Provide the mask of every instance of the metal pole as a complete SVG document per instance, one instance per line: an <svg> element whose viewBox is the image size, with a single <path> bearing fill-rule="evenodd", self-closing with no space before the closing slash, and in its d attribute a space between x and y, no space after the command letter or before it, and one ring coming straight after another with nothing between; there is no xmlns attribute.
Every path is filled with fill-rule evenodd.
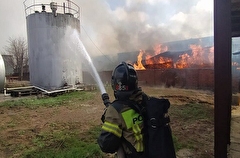
<svg viewBox="0 0 240 158"><path fill-rule="evenodd" d="M70 2L71 1L67 0L68 2L68 11L70 14L70 6L71 8Z"/></svg>
<svg viewBox="0 0 240 158"><path fill-rule="evenodd" d="M65 15L65 3L63 3L63 7L64 13Z"/></svg>
<svg viewBox="0 0 240 158"><path fill-rule="evenodd" d="M214 0L214 77L215 81L214 88L214 117L215 115L214 122L214 154L215 158L227 158L227 150L230 143L230 132L231 110L232 84L231 61L231 1L227 0Z"/></svg>

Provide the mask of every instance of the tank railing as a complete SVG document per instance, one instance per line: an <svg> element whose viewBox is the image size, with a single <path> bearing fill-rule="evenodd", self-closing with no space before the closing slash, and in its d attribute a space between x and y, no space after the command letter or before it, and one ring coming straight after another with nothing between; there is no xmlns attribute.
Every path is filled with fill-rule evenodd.
<svg viewBox="0 0 240 158"><path fill-rule="evenodd" d="M68 14L72 15L76 18L80 20L80 7L78 5L71 1L66 1L68 2L65 2L61 5L56 4L55 6L57 7L56 13ZM34 3L30 5L26 5L26 1L29 1L27 0L24 1L25 13L26 17L31 14L35 13L46 12L51 13L52 11L50 4Z"/></svg>

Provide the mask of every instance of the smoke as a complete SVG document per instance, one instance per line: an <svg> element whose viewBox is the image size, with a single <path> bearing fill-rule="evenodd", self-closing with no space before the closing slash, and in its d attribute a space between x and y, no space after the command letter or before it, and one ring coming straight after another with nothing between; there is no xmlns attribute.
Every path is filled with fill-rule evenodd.
<svg viewBox="0 0 240 158"><path fill-rule="evenodd" d="M153 45L165 42L213 35L212 26L213 28L213 0L130 0L120 0L116 1L108 0L102 0L98 1L94 0L71 0L81 7L81 34L84 44L89 51L91 55L112 55L121 52L135 51L141 49L147 49L153 47ZM9 37L10 36L26 34L26 21L23 3L19 1L15 3L13 0L4 1L0 16L2 20L2 33L1 44L4 45ZM53 2L57 2L60 6L66 0L26 0L30 3L35 2L40 4ZM11 14L7 14L13 3L16 5L15 9L11 10Z"/></svg>
<svg viewBox="0 0 240 158"><path fill-rule="evenodd" d="M84 43L91 55L100 55L99 50L104 54L109 54L113 55L120 52L126 52L152 48L157 44L172 41L209 36L213 36L213 2L208 0L192 0L194 1L185 0L181 1L177 0L125 0L119 5L114 6L109 3L115 3L110 0L106 1L99 1L90 0L82 2L77 2L82 9L82 17L81 24L82 28L81 35Z"/></svg>

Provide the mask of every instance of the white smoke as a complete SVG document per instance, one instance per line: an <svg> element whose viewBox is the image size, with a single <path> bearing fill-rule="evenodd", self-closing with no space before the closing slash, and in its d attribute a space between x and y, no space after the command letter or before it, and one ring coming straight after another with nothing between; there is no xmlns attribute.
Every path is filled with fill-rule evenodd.
<svg viewBox="0 0 240 158"><path fill-rule="evenodd" d="M91 55L112 55L120 52L135 51L141 49L145 49L153 47L153 45L169 41L200 37L213 35L213 0L130 0L120 0L116 1L110 0L71 0L81 7L81 34L84 44L89 51ZM21 35L26 35L26 19L24 15L25 11L22 1L9 0L3 2L0 12L2 32L1 41L2 47L5 45L8 38ZM65 0L27 0L28 2L43 3L57 2L60 6ZM12 8L12 4L15 4L14 9L9 12L9 8Z"/></svg>
<svg viewBox="0 0 240 158"><path fill-rule="evenodd" d="M151 48L157 44L164 43L164 42L209 36L213 35L213 0L195 0L191 1L187 0L126 0L124 5L111 9L111 6L105 1L100 1L88 0L88 2L78 2L82 9L82 21L81 25L85 30L82 29L83 42L91 53L101 55L94 45L92 43L94 42L99 49L105 54L115 54L121 52L135 51L141 49L147 49ZM86 35L86 33L91 39L90 41ZM108 0L109 3L115 3L109 0Z"/></svg>

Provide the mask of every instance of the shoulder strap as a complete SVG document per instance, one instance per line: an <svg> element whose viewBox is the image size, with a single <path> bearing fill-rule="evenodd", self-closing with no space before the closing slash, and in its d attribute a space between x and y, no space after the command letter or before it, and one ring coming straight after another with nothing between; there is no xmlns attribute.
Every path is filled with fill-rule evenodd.
<svg viewBox="0 0 240 158"><path fill-rule="evenodd" d="M113 101L109 106L113 106L117 111L119 114L122 108L122 104L117 100ZM104 110L103 115L102 113L101 119L104 124L105 121L105 115L107 110L107 106Z"/></svg>
<svg viewBox="0 0 240 158"><path fill-rule="evenodd" d="M142 105L137 105L134 101L128 100L122 101L124 100L115 100L112 104L112 105L119 113L121 111L122 107L123 104L127 105L133 109L137 112L140 113L142 112Z"/></svg>
<svg viewBox="0 0 240 158"><path fill-rule="evenodd" d="M139 113L143 115L145 115L146 111L146 108L147 104L146 103L148 99L149 101L149 96L143 92L142 93L142 99L141 104L137 104L137 103L131 100L127 100L128 104L129 103L131 107L132 108L138 112Z"/></svg>
<svg viewBox="0 0 240 158"><path fill-rule="evenodd" d="M116 100L114 101L113 101L111 105L116 109L118 113L120 113L122 109L123 106L121 105L125 103L122 101Z"/></svg>
<svg viewBox="0 0 240 158"><path fill-rule="evenodd" d="M142 107L143 109L142 105L136 104L134 101L128 100L126 101L129 106L136 111L136 112L141 114L142 112Z"/></svg>

